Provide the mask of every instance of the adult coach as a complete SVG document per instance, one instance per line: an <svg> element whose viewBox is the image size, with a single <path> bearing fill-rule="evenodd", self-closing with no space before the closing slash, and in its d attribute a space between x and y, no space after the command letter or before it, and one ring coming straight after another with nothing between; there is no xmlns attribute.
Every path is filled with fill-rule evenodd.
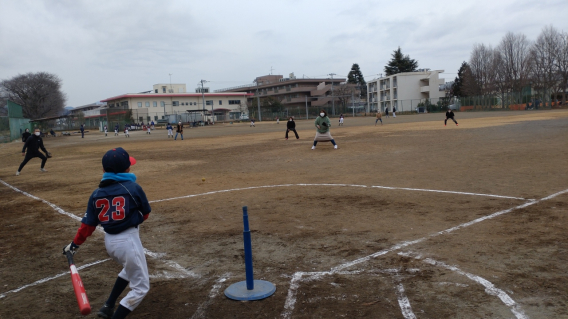
<svg viewBox="0 0 568 319"><path fill-rule="evenodd" d="M40 171L43 172L47 172L44 168L48 157L51 157L49 152L44 148L43 141L40 135L40 130L36 128L33 135L28 138L25 143L22 150L22 156L26 156L20 165L17 172L16 171L16 176L19 176L21 171L28 161L35 157L39 157L42 161ZM40 149L46 153L47 157L43 155L39 150ZM25 152L27 148L27 153Z"/></svg>
<svg viewBox="0 0 568 319"><path fill-rule="evenodd" d="M316 119L314 123L317 130L313 145L311 149L314 150L319 140L320 141L330 141L334 145L334 149L337 149L338 147L336 143L330 133L330 129L331 123L329 119L325 110L320 110L320 114Z"/></svg>
<svg viewBox="0 0 568 319"><path fill-rule="evenodd" d="M84 126L85 125L81 124L80 129L82 137L83 139L84 137Z"/></svg>
<svg viewBox="0 0 568 319"><path fill-rule="evenodd" d="M449 119L451 119L456 125L457 127L458 125L458 124L456 120L454 118L454 114L452 110L450 109L448 109L446 113L446 118L444 122L444 126L446 126L448 118Z"/></svg>
<svg viewBox="0 0 568 319"><path fill-rule="evenodd" d="M103 227L105 234L105 245L108 255L123 267L117 278L109 297L98 313L98 316L104 318L123 319L140 304L150 289L149 275L143 247L139 235L139 225L147 219L151 210L148 200L141 186L136 183L136 176L130 172L130 166L135 164L136 160L132 157L121 147L107 151L102 159L103 177L97 189L90 196L86 211L81 224L72 242L63 248L63 255L68 252L75 254L80 245L94 232L99 224ZM132 288L121 301L115 313L114 309L117 299L128 285Z"/></svg>
<svg viewBox="0 0 568 319"><path fill-rule="evenodd" d="M288 135L289 131L293 131L296 137L296 139L299 139L299 136L295 128L296 126L295 121L294 123L293 117L290 117L287 123L287 128L285 136L285 139L288 140Z"/></svg>
<svg viewBox="0 0 568 319"><path fill-rule="evenodd" d="M183 140L183 125L181 121L179 121L177 127L176 132L176 136L175 134L174 140L177 140L177 137L179 133L181 136L181 140Z"/></svg>

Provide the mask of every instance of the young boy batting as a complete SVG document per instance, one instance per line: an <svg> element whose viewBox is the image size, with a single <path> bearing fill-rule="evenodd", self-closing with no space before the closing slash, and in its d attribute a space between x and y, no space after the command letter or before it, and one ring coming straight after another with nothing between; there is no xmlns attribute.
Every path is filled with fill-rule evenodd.
<svg viewBox="0 0 568 319"><path fill-rule="evenodd" d="M99 186L90 196L85 214L80 227L72 242L63 248L63 255L67 252L76 253L78 248L95 230L99 224L103 227L105 234L105 244L108 254L123 267L117 278L109 297L98 313L99 317L105 318L120 319L124 318L139 305L149 290L149 275L143 247L139 235L139 225L148 218L151 209L144 191L136 182L136 176L130 172L130 166L135 164L136 160L132 157L122 148L117 148L108 151L102 158L102 163L104 174ZM114 312L116 301L128 284L131 289L121 301L118 307Z"/></svg>

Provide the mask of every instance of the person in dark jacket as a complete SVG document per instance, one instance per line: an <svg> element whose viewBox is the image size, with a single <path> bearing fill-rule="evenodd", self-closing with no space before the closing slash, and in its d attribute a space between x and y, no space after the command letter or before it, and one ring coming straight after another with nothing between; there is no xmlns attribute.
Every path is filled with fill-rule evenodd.
<svg viewBox="0 0 568 319"><path fill-rule="evenodd" d="M17 172L16 171L16 176L20 175L21 171L28 161L35 157L39 157L42 161L40 171L45 172L47 171L44 169L47 157L38 150L40 149L48 155L48 152L43 145L43 141L40 135L40 130L36 128L34 134L29 137L26 141L23 147L22 152L22 156L26 156L23 161L20 165Z"/></svg>
<svg viewBox="0 0 568 319"><path fill-rule="evenodd" d="M445 127L446 126L447 120L450 119L456 124L457 127L458 125L458 124L456 120L454 118L454 114L452 110L450 109L448 109L446 113L446 118L444 122Z"/></svg>
<svg viewBox="0 0 568 319"><path fill-rule="evenodd" d="M293 119L293 117L290 117L287 123L287 128L285 136L285 139L288 140L288 135L289 131L293 131L297 139L299 139L299 136L295 128L295 123Z"/></svg>
<svg viewBox="0 0 568 319"><path fill-rule="evenodd" d="M181 121L179 121L177 127L176 132L176 136L175 134L174 140L177 140L177 137L179 133L181 136L181 140L183 140L183 125Z"/></svg>
<svg viewBox="0 0 568 319"><path fill-rule="evenodd" d="M80 129L82 136L83 139L84 137L84 126L85 125L81 124Z"/></svg>
<svg viewBox="0 0 568 319"><path fill-rule="evenodd" d="M22 142L24 142L25 143L28 138L32 135L29 131L30 130L26 128L24 133L22 135Z"/></svg>

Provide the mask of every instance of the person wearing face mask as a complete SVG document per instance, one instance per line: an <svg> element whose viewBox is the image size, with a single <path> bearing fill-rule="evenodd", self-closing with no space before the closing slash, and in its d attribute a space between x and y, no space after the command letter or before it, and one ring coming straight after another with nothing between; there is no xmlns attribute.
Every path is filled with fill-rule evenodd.
<svg viewBox="0 0 568 319"><path fill-rule="evenodd" d="M22 135L22 142L24 142L25 143L28 138L32 135L29 131L30 130L26 128L24 133Z"/></svg>
<svg viewBox="0 0 568 319"><path fill-rule="evenodd" d="M39 151L40 149L48 155L48 151L44 147L42 138L40 136L40 130L35 128L34 134L29 137L26 141L23 147L22 152L22 156L26 156L20 165L16 174L16 176L20 175L21 171L28 161L35 157L39 157L42 161L40 171L45 172L47 171L44 168L45 164L48 158ZM25 152L27 148L27 153Z"/></svg>
<svg viewBox="0 0 568 319"><path fill-rule="evenodd" d="M288 140L288 135L289 131L293 131L297 139L299 139L299 136L295 128L295 123L293 119L293 117L290 117L287 123L287 128L285 136L285 139Z"/></svg>
<svg viewBox="0 0 568 319"><path fill-rule="evenodd" d="M316 119L314 123L317 129L316 134L312 148L313 151L316 147L318 141L330 141L334 145L334 149L337 149L338 147L336 143L330 133L330 129L331 123L329 119L325 110L321 110L319 115Z"/></svg>
<svg viewBox="0 0 568 319"><path fill-rule="evenodd" d="M177 126L176 135L175 134L174 140L177 140L178 133L179 134L181 135L181 140L183 140L183 125L181 121L179 121Z"/></svg>

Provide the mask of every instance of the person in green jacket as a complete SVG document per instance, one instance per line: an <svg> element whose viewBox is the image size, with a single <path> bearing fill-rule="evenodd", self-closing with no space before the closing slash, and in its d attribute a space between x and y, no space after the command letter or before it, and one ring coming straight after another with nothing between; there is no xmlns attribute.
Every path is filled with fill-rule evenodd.
<svg viewBox="0 0 568 319"><path fill-rule="evenodd" d="M330 141L334 145L334 149L337 149L338 147L336 143L330 133L330 129L331 123L329 119L325 110L320 110L320 115L315 119L316 134L312 148L313 151L316 147L318 141Z"/></svg>

